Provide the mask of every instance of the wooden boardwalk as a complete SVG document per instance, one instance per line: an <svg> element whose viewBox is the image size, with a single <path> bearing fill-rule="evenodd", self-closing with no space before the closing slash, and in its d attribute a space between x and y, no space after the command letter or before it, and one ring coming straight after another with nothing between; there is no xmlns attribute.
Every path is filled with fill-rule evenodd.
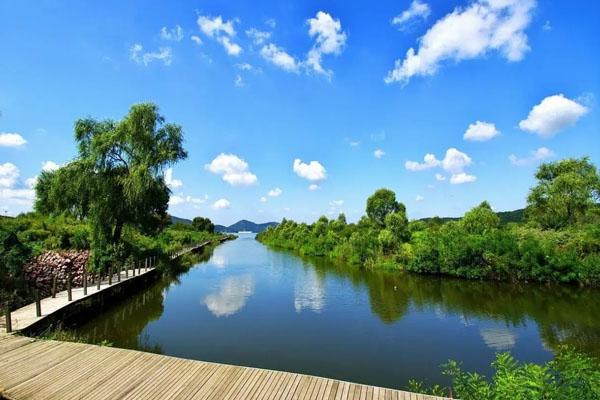
<svg viewBox="0 0 600 400"><path fill-rule="evenodd" d="M142 352L86 344L34 339L11 335L0 335L0 394L9 400L50 399L68 400L73 399L221 399L352 400L433 400L442 398L299 374L189 360Z"/></svg>
<svg viewBox="0 0 600 400"><path fill-rule="evenodd" d="M32 303L11 312L12 330L17 331L25 329L57 312L82 300L93 296L103 291L110 290L123 284L127 281L138 279L143 276L152 272L155 268L143 268L135 269L135 277L133 270L121 271L121 277L120 282L116 272L112 278L112 284L106 279L101 282L100 289L98 289L97 284L89 283L87 289L87 295L85 295L83 287L72 288L72 300L68 301L68 291L66 290L56 293L56 298L48 297L41 300L41 316L36 316L36 303ZM6 333L4 315L0 320L0 333Z"/></svg>

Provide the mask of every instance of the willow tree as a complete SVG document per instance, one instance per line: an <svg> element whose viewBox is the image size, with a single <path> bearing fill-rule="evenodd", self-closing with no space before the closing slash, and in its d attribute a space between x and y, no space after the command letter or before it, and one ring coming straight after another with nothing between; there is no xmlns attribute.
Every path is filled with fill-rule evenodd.
<svg viewBox="0 0 600 400"><path fill-rule="evenodd" d="M115 256L120 253L123 228L128 224L146 232L156 229L166 214L170 192L164 181L163 169L188 156L182 146L182 128L178 125L167 123L155 104L144 103L132 106L127 115L120 121L106 120L101 121L90 118L77 120L75 124L75 136L78 146L78 156L71 162L55 171L42 173L36 187L36 211L49 214L68 213L89 221L92 227L92 260L96 268L102 268Z"/></svg>

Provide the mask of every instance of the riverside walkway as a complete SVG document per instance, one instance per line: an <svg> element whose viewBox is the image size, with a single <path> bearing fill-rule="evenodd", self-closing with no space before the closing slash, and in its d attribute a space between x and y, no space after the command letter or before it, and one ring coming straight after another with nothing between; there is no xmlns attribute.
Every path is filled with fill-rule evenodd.
<svg viewBox="0 0 600 400"><path fill-rule="evenodd" d="M0 395L10 400L58 399L62 400L75 399L226 399L347 400L437 400L442 398L300 374L189 360L137 351L77 343L42 340L3 334L0 338Z"/></svg>

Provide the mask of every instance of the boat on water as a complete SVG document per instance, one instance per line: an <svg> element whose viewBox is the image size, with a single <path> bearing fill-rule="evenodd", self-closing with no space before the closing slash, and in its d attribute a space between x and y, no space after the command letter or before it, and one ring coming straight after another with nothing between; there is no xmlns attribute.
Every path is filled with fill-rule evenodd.
<svg viewBox="0 0 600 400"><path fill-rule="evenodd" d="M254 232L250 231L239 231L236 233L241 234L250 234Z"/></svg>

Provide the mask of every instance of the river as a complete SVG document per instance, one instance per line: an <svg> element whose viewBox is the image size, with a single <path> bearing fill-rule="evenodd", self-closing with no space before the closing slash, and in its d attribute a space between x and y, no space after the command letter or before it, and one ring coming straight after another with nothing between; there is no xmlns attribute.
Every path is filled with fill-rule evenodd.
<svg viewBox="0 0 600 400"><path fill-rule="evenodd" d="M517 285L366 271L317 259L303 259L292 254L271 249L257 242L252 234L241 234L237 240L227 242L209 251L197 265L174 278L165 278L121 303L111 306L92 318L74 324L68 328L94 344L106 339L116 347L139 349L186 358L304 373L393 388L405 388L408 379L414 378L431 383L446 383L438 366L449 359L461 360L466 369L488 374L496 352L509 351L522 361L547 362L561 343L567 343L588 354L600 357L600 291L570 286Z"/></svg>

